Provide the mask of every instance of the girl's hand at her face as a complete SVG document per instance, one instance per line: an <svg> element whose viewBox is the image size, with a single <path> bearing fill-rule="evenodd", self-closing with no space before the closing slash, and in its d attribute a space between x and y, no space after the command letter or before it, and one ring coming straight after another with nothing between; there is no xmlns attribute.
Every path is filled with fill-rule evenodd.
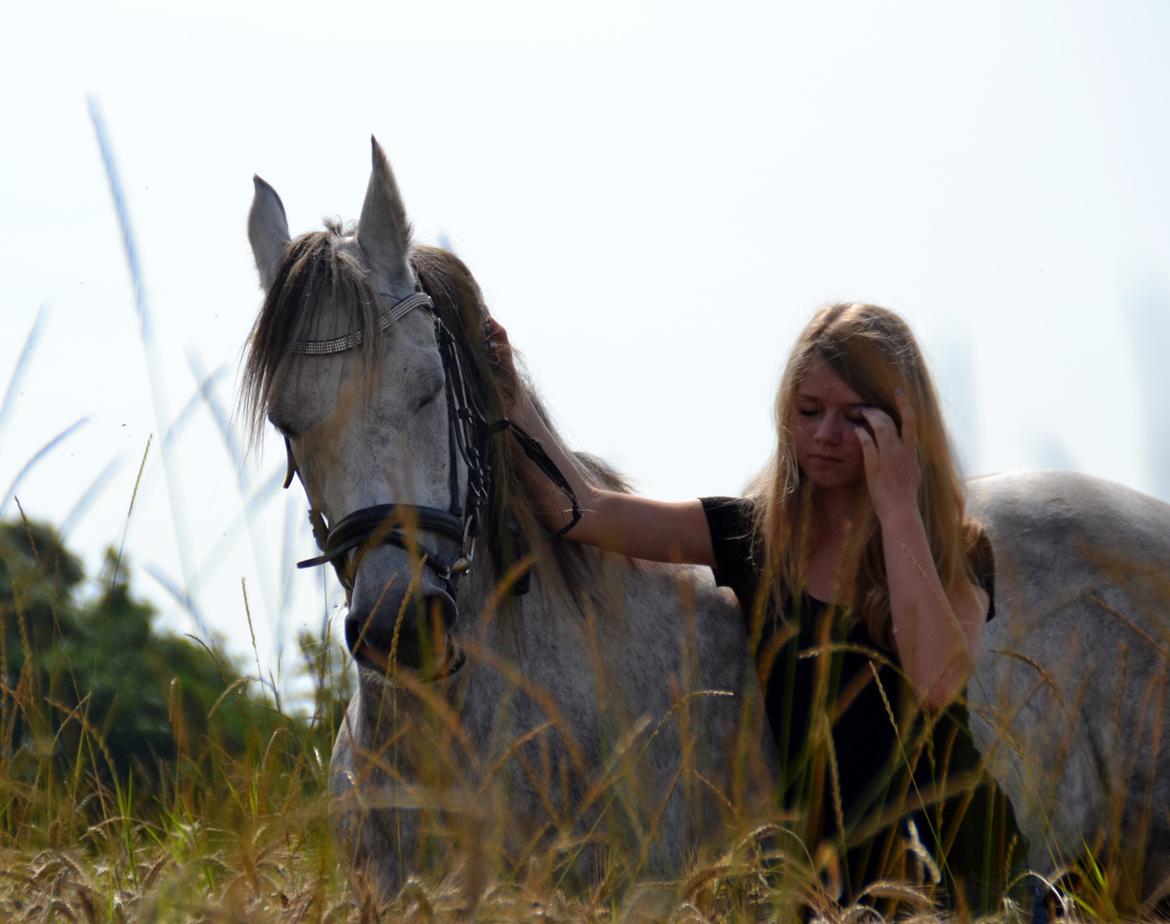
<svg viewBox="0 0 1170 924"><path fill-rule="evenodd" d="M918 492L921 479L916 440L916 424L913 412L903 390L899 387L895 392L895 400L901 420L901 434L891 416L874 407L865 407L862 411L866 425L855 425L855 431L862 448L867 488L876 516L883 522L909 511L917 512Z"/></svg>

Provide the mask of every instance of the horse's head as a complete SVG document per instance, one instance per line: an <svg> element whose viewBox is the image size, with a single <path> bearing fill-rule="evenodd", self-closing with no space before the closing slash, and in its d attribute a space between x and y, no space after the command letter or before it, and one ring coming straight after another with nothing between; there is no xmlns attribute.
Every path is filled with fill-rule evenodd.
<svg viewBox="0 0 1170 924"><path fill-rule="evenodd" d="M348 593L347 644L360 664L382 671L405 666L427 679L454 670L460 658L450 636L457 620L451 581L468 550L462 535L469 469L451 398L459 367L408 262L411 229L389 164L375 140L372 172L357 228L349 233L338 226L290 239L283 204L273 189L257 177L248 231L266 298L249 342L244 375L244 402L257 429L266 417L288 441L290 474L298 472L309 500L323 560L333 563Z"/></svg>

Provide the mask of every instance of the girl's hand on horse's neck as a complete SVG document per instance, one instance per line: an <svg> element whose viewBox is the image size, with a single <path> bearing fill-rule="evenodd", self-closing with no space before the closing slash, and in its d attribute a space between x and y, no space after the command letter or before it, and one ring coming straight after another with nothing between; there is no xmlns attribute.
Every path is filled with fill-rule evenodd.
<svg viewBox="0 0 1170 924"><path fill-rule="evenodd" d="M507 410L509 417L539 443L568 481L580 504L581 518L563 538L635 558L661 562L702 564L713 567L715 563L709 528L701 502L697 498L676 502L660 501L605 489L593 484L583 474L573 454L552 433L517 377L505 328L490 318L484 329L490 354L513 387L514 403ZM522 475L532 495L538 516L547 528L554 531L565 525L569 518L564 495L530 459L523 455L518 460Z"/></svg>

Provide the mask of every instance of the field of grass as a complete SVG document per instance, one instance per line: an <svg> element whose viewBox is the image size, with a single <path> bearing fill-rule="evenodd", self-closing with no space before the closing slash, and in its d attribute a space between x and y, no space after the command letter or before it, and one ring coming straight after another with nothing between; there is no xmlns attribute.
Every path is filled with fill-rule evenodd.
<svg viewBox="0 0 1170 924"><path fill-rule="evenodd" d="M749 921L819 917L829 921L856 921L880 915L928 919L971 914L931 898L930 858L919 844L905 843L904 881L874 884L861 905L838 905L839 873L832 850L810 856L796 837L799 817L742 817L672 880L652 882L636 873L641 845L606 845L603 874L584 883L566 877L567 860L579 846L579 831L549 835L521 859L505 855L452 814L437 821L446 853L424 862L389 906L352 891L329 829L327 788L330 751L348 690L338 643L326 638L315 645L303 639L313 688L312 714L282 712L271 700L248 691L256 679L224 673L218 695L194 714L179 682L164 671L157 680L166 697L171 756L127 766L109 748L114 724L99 716L81 664L50 657L26 659L0 691L0 921L261 921L288 922L427 921ZM45 594L16 581L2 611L4 624L26 643ZM1109 917L1108 889L1081 896L1080 912ZM1021 915L1009 900L990 916L1004 921ZM6 644L2 660L8 666L15 653ZM609 784L619 799L620 774ZM62 608L50 620L68 624ZM149 682L133 693L144 698Z"/></svg>
<svg viewBox="0 0 1170 924"><path fill-rule="evenodd" d="M336 713L327 709L315 719L277 714L266 738L253 737L240 754L222 748L213 715L204 742L183 741L180 758L161 775L138 771L115 775L100 732L87 722L83 705L63 723L51 722L53 707L26 679L3 691L0 707L4 743L11 745L16 725L60 728L57 738L0 750L0 922L76 921L337 922L396 921L635 921L728 922L819 918L845 922L889 918L931 920L972 915L930 899L926 863L908 864L909 881L876 884L864 903L845 908L831 898L836 873L831 856L821 855L819 869L779 821L750 825L695 859L676 881L625 883L621 864L631 858L611 855L614 866L600 883L566 888L562 876L565 845L553 839L519 866L482 852L482 845L458 831L447 831L449 844L461 845L436 865L410 878L395 901L384 907L352 894L328 827L327 773ZM1065 896L1075 917L1112 919L1106 888ZM988 920L1025 920L1021 909L1009 899ZM177 710L172 716L177 741L186 737ZM1026 890L1018 885L1012 898L1022 901Z"/></svg>
<svg viewBox="0 0 1170 924"><path fill-rule="evenodd" d="M627 920L740 921L800 917L805 906L819 909L827 919L853 920L872 911L843 909L818 894L817 882L829 884L832 870L815 874L791 858L787 867L768 857L781 827L761 824L693 864L676 882L637 883L616 889L606 883L577 890L558 885L559 845L534 853L522 868L484 861L470 841L453 832L450 842L468 844L466 856L450 855L442 866L409 881L396 901L381 909L352 896L327 825L326 776L332 727L278 715L268 740L253 740L243 754L228 754L210 740L200 759L179 759L165 778L146 781L137 773L112 780L101 734L79 712L69 718L79 729L69 754L54 753L57 742L44 743L49 752L31 767L24 747L0 757L0 921L457 921L608 921ZM5 691L1 713L10 732L16 723L46 724L51 704L34 699L27 683ZM920 886L890 884L874 891L886 897L884 907L933 916L939 913Z"/></svg>

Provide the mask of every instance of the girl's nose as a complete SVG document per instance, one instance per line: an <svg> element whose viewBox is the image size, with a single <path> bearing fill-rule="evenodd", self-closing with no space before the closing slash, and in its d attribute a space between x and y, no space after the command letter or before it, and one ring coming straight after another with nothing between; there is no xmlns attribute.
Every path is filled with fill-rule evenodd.
<svg viewBox="0 0 1170 924"><path fill-rule="evenodd" d="M840 441L842 437L842 422L836 415L830 414L824 414L814 435L816 440L819 442L834 444Z"/></svg>

